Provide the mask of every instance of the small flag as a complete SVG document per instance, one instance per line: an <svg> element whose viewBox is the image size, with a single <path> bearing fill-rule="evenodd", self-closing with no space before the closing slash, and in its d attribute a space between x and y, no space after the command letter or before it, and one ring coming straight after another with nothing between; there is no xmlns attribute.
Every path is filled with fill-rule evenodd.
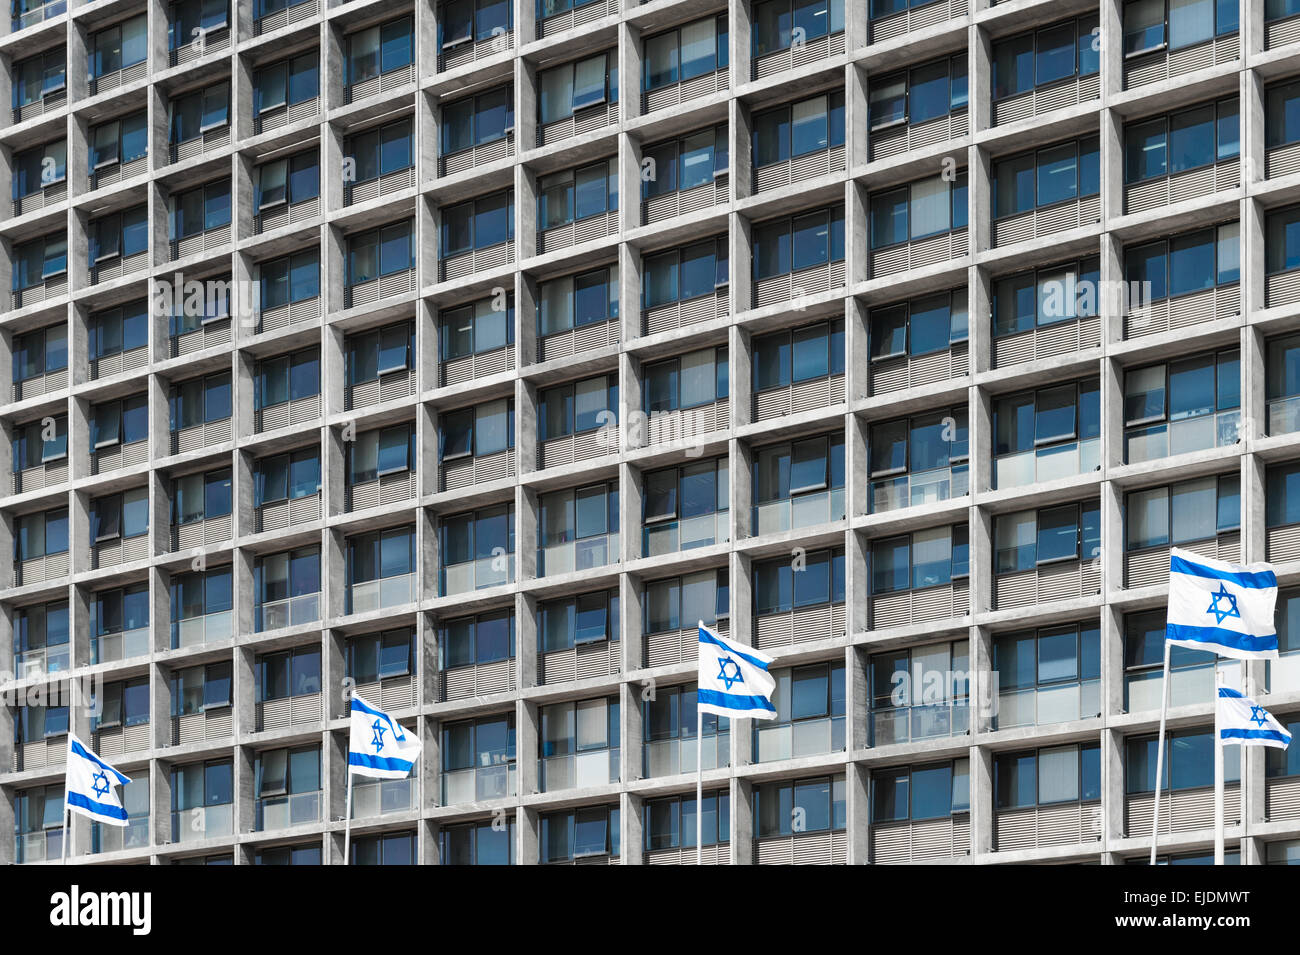
<svg viewBox="0 0 1300 955"><path fill-rule="evenodd" d="M1171 554L1166 638L1172 644L1203 650L1238 659L1277 658L1278 643L1274 622L1277 582L1273 568L1267 564L1235 565L1172 547Z"/></svg>
<svg viewBox="0 0 1300 955"><path fill-rule="evenodd" d="M68 749L65 780L66 806L69 810L106 824L121 827L129 825L127 813L115 788L131 783L131 779L115 769L86 747L70 732L68 736Z"/></svg>
<svg viewBox="0 0 1300 955"><path fill-rule="evenodd" d="M772 659L759 651L724 639L699 621L698 652L698 707L700 711L735 718L774 719L777 713L770 699L776 682L767 670Z"/></svg>
<svg viewBox="0 0 1300 955"><path fill-rule="evenodd" d="M406 731L390 716L354 694L351 703L351 725L349 755L349 771L354 774L371 777L396 779L408 776L422 748L422 743L414 733Z"/></svg>
<svg viewBox="0 0 1300 955"><path fill-rule="evenodd" d="M1269 712L1238 691L1225 687L1218 687L1218 720L1220 740L1224 743L1235 743L1243 745L1261 745L1285 749L1293 737Z"/></svg>

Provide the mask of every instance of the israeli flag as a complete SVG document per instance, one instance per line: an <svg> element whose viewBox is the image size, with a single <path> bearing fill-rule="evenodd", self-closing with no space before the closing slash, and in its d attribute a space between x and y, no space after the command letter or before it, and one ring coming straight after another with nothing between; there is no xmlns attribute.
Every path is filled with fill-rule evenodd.
<svg viewBox="0 0 1300 955"><path fill-rule="evenodd" d="M1171 552L1166 639L1175 645L1204 650L1239 659L1277 658L1278 644L1274 623L1274 610L1277 594L1277 579L1269 564L1236 565L1173 548Z"/></svg>
<svg viewBox="0 0 1300 955"><path fill-rule="evenodd" d="M349 770L352 774L370 777L395 779L408 777L422 749L422 741L412 732L407 732L390 716L354 694L351 703L351 722L349 756Z"/></svg>
<svg viewBox="0 0 1300 955"><path fill-rule="evenodd" d="M65 785L67 809L101 823L121 827L128 826L128 816L115 787L131 784L131 779L119 772L82 744L73 734L69 732Z"/></svg>
<svg viewBox="0 0 1300 955"><path fill-rule="evenodd" d="M1220 740L1224 743L1235 743L1243 745L1260 745L1286 749L1293 737L1269 712L1238 691L1225 687L1218 687L1218 721Z"/></svg>
<svg viewBox="0 0 1300 955"><path fill-rule="evenodd" d="M770 700L776 681L767 670L772 658L750 647L734 643L721 637L700 621L698 642L698 707L700 711L735 718L774 719L778 713Z"/></svg>

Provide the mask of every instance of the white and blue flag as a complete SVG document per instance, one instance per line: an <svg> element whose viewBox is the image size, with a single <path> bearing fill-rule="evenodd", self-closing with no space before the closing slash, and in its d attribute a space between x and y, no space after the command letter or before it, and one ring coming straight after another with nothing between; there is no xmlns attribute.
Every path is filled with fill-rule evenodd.
<svg viewBox="0 0 1300 955"><path fill-rule="evenodd" d="M351 721L349 755L349 770L352 774L371 777L395 779L408 776L422 749L422 743L415 733L405 730L395 719L354 694L351 701Z"/></svg>
<svg viewBox="0 0 1300 955"><path fill-rule="evenodd" d="M1237 743L1243 745L1261 745L1284 749L1289 746L1292 736L1277 719L1250 698L1235 690L1225 687L1218 687L1218 722L1220 740L1224 743Z"/></svg>
<svg viewBox="0 0 1300 955"><path fill-rule="evenodd" d="M120 827L128 826L128 816L115 787L131 784L131 779L111 766L82 744L73 734L69 732L65 785L67 809L99 822Z"/></svg>
<svg viewBox="0 0 1300 955"><path fill-rule="evenodd" d="M732 718L774 719L778 713L770 700L776 682L767 670L772 658L750 647L734 643L722 637L699 621L698 654L698 710Z"/></svg>
<svg viewBox="0 0 1300 955"><path fill-rule="evenodd" d="M1239 659L1277 658L1278 643L1274 622L1277 582L1273 568L1267 564L1236 565L1173 548L1171 552L1166 639L1174 645L1204 650Z"/></svg>

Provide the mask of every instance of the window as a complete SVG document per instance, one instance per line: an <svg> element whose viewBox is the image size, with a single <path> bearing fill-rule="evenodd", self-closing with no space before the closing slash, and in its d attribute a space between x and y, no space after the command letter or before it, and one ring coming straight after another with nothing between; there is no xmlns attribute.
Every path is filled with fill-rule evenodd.
<svg viewBox="0 0 1300 955"><path fill-rule="evenodd" d="M344 153L353 162L351 186L370 181L414 167L412 122L410 118L372 128L352 136L345 142Z"/></svg>
<svg viewBox="0 0 1300 955"><path fill-rule="evenodd" d="M1161 782L1161 792L1173 792L1214 786L1213 730L1167 731L1165 738L1164 776ZM1151 792L1155 790L1158 736L1126 739L1125 744L1126 795ZM1224 776L1226 784L1240 781L1240 746L1224 746L1223 751Z"/></svg>
<svg viewBox="0 0 1300 955"><path fill-rule="evenodd" d="M46 417L15 427L13 436L12 457L12 471L16 474L26 470L40 467L50 462L65 460L67 456L67 415L60 415L52 418Z"/></svg>
<svg viewBox="0 0 1300 955"><path fill-rule="evenodd" d="M317 866L322 864L321 849L317 843L309 845L285 846L270 847L257 850L255 854L255 865L296 866Z"/></svg>
<svg viewBox="0 0 1300 955"><path fill-rule="evenodd" d="M644 309L651 309L718 293L727 286L729 279L729 262L726 236L679 249L647 255L643 260L642 294Z"/></svg>
<svg viewBox="0 0 1300 955"><path fill-rule="evenodd" d="M172 649L189 644L182 640L182 622L229 613L232 608L232 570L228 567L206 571L173 576L170 585L170 600L172 631ZM225 637L230 635L227 627Z"/></svg>
<svg viewBox="0 0 1300 955"><path fill-rule="evenodd" d="M142 536L148 532L149 522L149 490L147 486L92 499L90 511L90 541L97 545L108 540L123 540Z"/></svg>
<svg viewBox="0 0 1300 955"><path fill-rule="evenodd" d="M843 750L845 745L845 669L843 663L818 663L772 672L777 684L771 696L776 712L775 718L754 732L753 761L762 762Z"/></svg>
<svg viewBox="0 0 1300 955"><path fill-rule="evenodd" d="M404 17L350 34L346 39L346 85L352 86L364 81L411 65L414 58L414 41L411 17Z"/></svg>
<svg viewBox="0 0 1300 955"><path fill-rule="evenodd" d="M845 571L844 552L839 549L808 552L796 572L793 560L786 557L754 563L754 595L755 613L761 615L786 612L804 607L843 603L845 599Z"/></svg>
<svg viewBox="0 0 1300 955"><path fill-rule="evenodd" d="M844 321L839 319L758 337L753 340L753 385L755 393L796 383L844 374Z"/></svg>
<svg viewBox="0 0 1300 955"><path fill-rule="evenodd" d="M360 685L398 677L413 677L415 673L413 631L407 628L351 637L347 645L347 676Z"/></svg>
<svg viewBox="0 0 1300 955"><path fill-rule="evenodd" d="M543 177L539 180L538 215L539 228L545 230L557 228L571 223L615 211L618 205L618 182L617 159L613 158L574 170L570 170Z"/></svg>
<svg viewBox="0 0 1300 955"><path fill-rule="evenodd" d="M148 147L147 112L138 112L91 127L89 138L89 166L92 174L105 167L120 163L124 164L147 156Z"/></svg>
<svg viewBox="0 0 1300 955"><path fill-rule="evenodd" d="M348 384L353 387L396 372L410 371L414 368L415 348L415 326L413 322L401 322L371 331L356 334L347 339L347 349Z"/></svg>
<svg viewBox="0 0 1300 955"><path fill-rule="evenodd" d="M1271 275L1290 270L1300 266L1300 206L1270 213L1266 218L1265 237L1265 264L1267 274Z"/></svg>
<svg viewBox="0 0 1300 955"><path fill-rule="evenodd" d="M512 26L512 4L503 0L452 0L441 5L438 12L440 46L444 49L453 48L467 42L488 40L494 36L510 33Z"/></svg>
<svg viewBox="0 0 1300 955"><path fill-rule="evenodd" d="M943 500L966 492L969 455L969 436L968 415L965 408L952 408L910 418L873 425L870 432L869 465L872 487L871 501L873 510L880 511Z"/></svg>
<svg viewBox="0 0 1300 955"><path fill-rule="evenodd" d="M540 860L543 864L605 855L615 859L620 853L620 808L602 806L541 815Z"/></svg>
<svg viewBox="0 0 1300 955"><path fill-rule="evenodd" d="M505 295L504 308L496 308L498 301L495 297L442 311L439 318L440 338L440 356L442 361L452 361L509 347L515 340L514 298L512 292Z"/></svg>
<svg viewBox="0 0 1300 955"><path fill-rule="evenodd" d="M1100 509L1096 501L1082 504L1072 504L1000 515L995 520L995 571L998 575L1031 570L1040 565L1059 561L1092 559L1100 555Z"/></svg>
<svg viewBox="0 0 1300 955"><path fill-rule="evenodd" d="M705 405L728 397L727 371L728 367L728 352L725 346L692 352L677 358L646 366L644 373L643 405L647 413L652 415Z"/></svg>
<svg viewBox="0 0 1300 955"><path fill-rule="evenodd" d="M618 561L619 495L617 481L549 493L539 496L539 575L556 574L594 568Z"/></svg>
<svg viewBox="0 0 1300 955"><path fill-rule="evenodd" d="M256 464L254 476L254 505L259 507L278 502L303 498L318 494L321 488L320 457L318 448L312 447L285 454L259 459Z"/></svg>
<svg viewBox="0 0 1300 955"><path fill-rule="evenodd" d="M1266 774L1266 779L1275 779L1300 775L1300 751L1294 752L1288 747L1284 749L1269 747L1265 750ZM1279 721L1283 726L1294 738L1300 730L1300 718L1282 716Z"/></svg>
<svg viewBox="0 0 1300 955"><path fill-rule="evenodd" d="M443 259L512 241L514 237L513 190L507 190L502 192L443 208L441 212L441 241L440 254Z"/></svg>
<svg viewBox="0 0 1300 955"><path fill-rule="evenodd" d="M1266 479L1266 526L1271 528L1300 523L1300 464L1282 464L1268 468Z"/></svg>
<svg viewBox="0 0 1300 955"><path fill-rule="evenodd" d="M514 713L476 720L442 723L441 744L444 805L514 795L514 779L516 755L516 733Z"/></svg>
<svg viewBox="0 0 1300 955"><path fill-rule="evenodd" d="M1096 624L1068 624L996 636L994 642L994 670L999 673L999 706L996 718L998 728L1061 722L1100 715L1100 630Z"/></svg>
<svg viewBox="0 0 1300 955"><path fill-rule="evenodd" d="M175 50L186 45L211 31L228 27L228 9L227 0L181 0L170 4L169 19L169 49Z"/></svg>
<svg viewBox="0 0 1300 955"><path fill-rule="evenodd" d="M944 818L969 811L969 759L961 758L952 761L890 770L873 771L871 778L871 822L876 823L919 821Z"/></svg>
<svg viewBox="0 0 1300 955"><path fill-rule="evenodd" d="M69 727L69 708L67 704L54 706L46 705L27 705L16 709L15 716L15 743L38 742L67 734Z"/></svg>
<svg viewBox="0 0 1300 955"><path fill-rule="evenodd" d="M90 450L94 452L109 447L130 445L148 438L148 398L146 393L112 401L93 406L90 419Z"/></svg>
<svg viewBox="0 0 1300 955"><path fill-rule="evenodd" d="M176 294L173 301L163 306L171 308L168 325L168 335L172 338L198 330L210 322L230 320L230 296L235 287L232 279L229 275L223 278L213 278L202 282L203 289L196 293Z"/></svg>
<svg viewBox="0 0 1300 955"><path fill-rule="evenodd" d="M414 865L416 861L416 836L414 832L379 833L372 836L362 836L352 841L350 863L354 865Z"/></svg>
<svg viewBox="0 0 1300 955"><path fill-rule="evenodd" d="M607 321L618 316L619 286L617 263L607 267L560 278L540 284L538 313L539 333L543 337L562 333L572 329Z"/></svg>
<svg viewBox="0 0 1300 955"><path fill-rule="evenodd" d="M231 414L231 373L225 372L201 378L197 378L173 385L170 398L170 430L174 433L186 429L229 418Z"/></svg>
<svg viewBox="0 0 1300 955"><path fill-rule="evenodd" d="M540 439L544 441L612 426L617 423L618 399L618 384L616 375L601 375L542 390L538 406Z"/></svg>
<svg viewBox="0 0 1300 955"><path fill-rule="evenodd" d="M1238 529L1240 525L1240 479L1237 473L1182 482L1169 486L1129 492L1125 500L1126 550L1133 551L1156 546L1180 546L1194 541L1213 540L1217 535Z"/></svg>
<svg viewBox="0 0 1300 955"><path fill-rule="evenodd" d="M1181 235L1125 250L1125 279L1130 288L1142 288L1140 301L1131 304L1138 305L1234 283L1240 281L1240 226L1237 221L1215 227Z"/></svg>
<svg viewBox="0 0 1300 955"><path fill-rule="evenodd" d="M415 567L414 534L411 528L398 528L350 538L348 542L347 561L347 580L349 587L349 612L352 612L353 590L357 585L392 578L404 577L413 573Z"/></svg>
<svg viewBox="0 0 1300 955"><path fill-rule="evenodd" d="M68 553L68 509L62 508L54 510L25 515L17 518L16 556L19 561L35 560L47 556Z"/></svg>
<svg viewBox="0 0 1300 955"><path fill-rule="evenodd" d="M465 589L479 589L507 582L513 576L513 560L507 557L505 569L499 566L503 558L515 552L515 512L512 504L444 517L440 525L440 548L442 571L442 591L445 595ZM459 572L449 575L447 569L465 564L476 575L472 581Z"/></svg>
<svg viewBox="0 0 1300 955"><path fill-rule="evenodd" d="M791 217L755 224L753 228L753 259L754 279L759 280L781 276L844 259L844 213L841 207L810 212Z"/></svg>
<svg viewBox="0 0 1300 955"><path fill-rule="evenodd" d="M514 448L514 399L500 399L481 405L440 414L439 447L440 459L445 461L459 457L488 455Z"/></svg>
<svg viewBox="0 0 1300 955"><path fill-rule="evenodd" d="M88 323L88 357L92 362L114 355L146 347L148 343L149 325L149 308L147 300L143 299L93 314Z"/></svg>
<svg viewBox="0 0 1300 955"><path fill-rule="evenodd" d="M320 395L320 373L318 349L310 348L288 355L277 356L259 361L254 378L256 409L261 410L286 402Z"/></svg>
<svg viewBox="0 0 1300 955"><path fill-rule="evenodd" d="M1286 18L1300 14L1300 0L1265 0L1264 13L1266 22Z"/></svg>
<svg viewBox="0 0 1300 955"><path fill-rule="evenodd" d="M845 28L843 0L812 0L806 3L795 0L764 0L753 7L753 56L758 57L789 48L797 35L804 42L842 32Z"/></svg>
<svg viewBox="0 0 1300 955"><path fill-rule="evenodd" d="M754 453L753 490L755 502L757 533L784 530L794 527L812 526L842 519L844 512L843 489L845 485L844 438L839 433L813 437L761 448ZM771 505L789 501L790 515L782 507L773 522L768 515Z"/></svg>
<svg viewBox="0 0 1300 955"><path fill-rule="evenodd" d="M873 541L871 555L872 591L873 595L948 584L954 579L967 576L969 572L969 542L967 524L921 531L895 538Z"/></svg>
<svg viewBox="0 0 1300 955"><path fill-rule="evenodd" d="M317 693L321 693L320 656L321 652L319 646L307 646L275 653L265 654L258 659L256 671L258 702L262 702Z"/></svg>
<svg viewBox="0 0 1300 955"><path fill-rule="evenodd" d="M729 616L729 588L726 568L721 568L647 582L643 616L643 633L647 635L688 629L694 631L699 621L712 628L719 619Z"/></svg>
<svg viewBox="0 0 1300 955"><path fill-rule="evenodd" d="M553 704L540 707L540 733L538 738L542 773L541 791L547 792L578 787L601 785L617 781L619 777L618 757L620 745L620 704L617 696Z"/></svg>
<svg viewBox="0 0 1300 955"><path fill-rule="evenodd" d="M150 617L150 588L148 582L96 593L90 603L90 632L92 639L92 662L105 662L137 656L149 652L148 644ZM104 638L132 634L136 639L109 641Z"/></svg>
<svg viewBox="0 0 1300 955"><path fill-rule="evenodd" d="M1240 150L1240 130L1238 99L1232 98L1134 124L1125 127L1125 183L1130 184L1153 178L1179 174L1189 170L1211 165L1223 159L1238 157Z"/></svg>
<svg viewBox="0 0 1300 955"><path fill-rule="evenodd" d="M584 108L617 102L618 84L617 78L618 56L616 51L608 51L541 72L538 77L539 122L544 125L566 119Z"/></svg>
<svg viewBox="0 0 1300 955"><path fill-rule="evenodd" d="M178 241L215 229L229 226L231 221L231 183L229 179L223 179L184 193L173 195L170 200L171 240Z"/></svg>
<svg viewBox="0 0 1300 955"><path fill-rule="evenodd" d="M1270 435L1290 432L1297 429L1296 414L1294 397L1300 396L1300 335L1267 341L1264 349L1266 368L1266 397L1269 402L1268 411L1268 431Z"/></svg>
<svg viewBox="0 0 1300 955"><path fill-rule="evenodd" d="M143 253L148 250L149 226L146 206L142 205L122 212L109 215L89 223L89 264L92 269L104 260L119 257L125 258Z"/></svg>
<svg viewBox="0 0 1300 955"><path fill-rule="evenodd" d="M173 479L173 489L172 526L180 526L231 514L232 497L231 488L231 470L227 468L204 473L200 472Z"/></svg>
<svg viewBox="0 0 1300 955"><path fill-rule="evenodd" d="M872 80L869 85L868 102L868 121L871 129L876 130L898 124L920 124L967 107L969 95L966 58L964 54L928 63L899 73Z"/></svg>
<svg viewBox="0 0 1300 955"><path fill-rule="evenodd" d="M1097 16L1090 16L1059 23L995 43L993 47L992 64L993 99L997 100L1027 92L1037 87L1072 77L1080 77L1099 72L1100 56L1100 34Z"/></svg>
<svg viewBox="0 0 1300 955"><path fill-rule="evenodd" d="M62 783L15 793L14 800L15 842L18 862L52 860L62 852L62 826L65 815L66 795Z"/></svg>
<svg viewBox="0 0 1300 955"><path fill-rule="evenodd" d="M728 29L726 15L702 19L685 24L673 30L647 38L644 45L643 89L648 92L726 68L728 64Z"/></svg>
<svg viewBox="0 0 1300 955"><path fill-rule="evenodd" d="M729 793L724 789L703 794L703 817L697 824L695 796L676 796L647 800L643 809L644 846L646 851L685 848L694 848L696 844L697 828L701 830L701 845L708 846L729 843L730 815Z"/></svg>
<svg viewBox="0 0 1300 955"><path fill-rule="evenodd" d="M413 224L410 220L367 232L350 235L347 241L347 264L349 288L373 281L381 277L414 268L414 241Z"/></svg>
<svg viewBox="0 0 1300 955"><path fill-rule="evenodd" d="M728 173L728 133L725 124L698 131L677 139L644 147L642 154L642 167L646 172L642 175L641 196L644 200L713 184L715 178Z"/></svg>
<svg viewBox="0 0 1300 955"><path fill-rule="evenodd" d="M513 87L508 86L443 105L441 109L441 131L440 154L445 156L504 138L514 130Z"/></svg>
<svg viewBox="0 0 1300 955"><path fill-rule="evenodd" d="M63 671L69 668L71 658L69 649L70 627L69 607L66 601L35 605L16 609L13 632L16 679Z"/></svg>
<svg viewBox="0 0 1300 955"><path fill-rule="evenodd" d="M13 159L13 197L16 202L27 196L38 193L45 187L66 181L66 139L49 143L44 146L16 154Z"/></svg>
<svg viewBox="0 0 1300 955"><path fill-rule="evenodd" d="M720 539L725 540L725 528L714 526L725 519L714 519L728 511L728 463L726 458L712 460L647 473L644 478L643 515L645 556L714 545Z"/></svg>
<svg viewBox="0 0 1300 955"><path fill-rule="evenodd" d="M1099 139L1093 137L1075 142L1065 143L997 161L993 169L993 205L996 218L1017 215L1034 209L1099 194Z"/></svg>
<svg viewBox="0 0 1300 955"><path fill-rule="evenodd" d="M91 80L100 78L145 61L148 52L147 15L140 14L94 34L90 37L89 48Z"/></svg>
<svg viewBox="0 0 1300 955"><path fill-rule="evenodd" d="M873 655L870 660L872 745L876 746L963 734L969 730L970 663L969 642L963 639Z"/></svg>
<svg viewBox="0 0 1300 955"><path fill-rule="evenodd" d="M1097 301L1097 291L1100 287L1100 260L1095 256L1083 260L1016 274L995 281L993 298L994 328L996 337L1003 337L1078 318L1097 316L1103 304Z"/></svg>
<svg viewBox="0 0 1300 955"><path fill-rule="evenodd" d="M999 398L994 404L995 486L1004 488L1083 472L1097 467L1100 430L1100 383L1095 379Z"/></svg>
<svg viewBox="0 0 1300 955"><path fill-rule="evenodd" d="M260 281L259 288L261 309L265 312L292 304L317 298L320 290L319 250L310 249L267 262L260 263L258 267Z"/></svg>
<svg viewBox="0 0 1300 955"><path fill-rule="evenodd" d="M513 611L501 610L443 621L439 631L440 667L446 669L490 663L514 658L515 652L515 621Z"/></svg>
<svg viewBox="0 0 1300 955"><path fill-rule="evenodd" d="M296 203L319 197L319 165L317 151L311 150L283 159L275 160L257 167L257 184L255 204L258 214L269 208Z"/></svg>
<svg viewBox="0 0 1300 955"><path fill-rule="evenodd" d="M414 471L416 467L415 448L415 427L411 424L404 423L361 433L348 447L348 488L354 488L388 475Z"/></svg>
<svg viewBox="0 0 1300 955"><path fill-rule="evenodd" d="M753 163L756 168L785 161L791 158L845 145L845 95L843 91L836 91L803 100L758 114L753 118Z"/></svg>
<svg viewBox="0 0 1300 955"><path fill-rule="evenodd" d="M319 547L312 546L284 552L260 556L255 561L253 571L253 587L255 598L257 632L268 631L295 624L316 621L319 613L319 602L313 598L321 592L321 564Z"/></svg>
<svg viewBox="0 0 1300 955"><path fill-rule="evenodd" d="M66 51L62 46L14 64L13 72L13 108L17 110L42 100L46 97L66 91Z"/></svg>
<svg viewBox="0 0 1300 955"><path fill-rule="evenodd" d="M98 732L111 727L129 727L149 724L149 704L150 694L149 677L141 678L103 685L100 712L97 716L92 711L91 726L92 732Z"/></svg>
<svg viewBox="0 0 1300 955"><path fill-rule="evenodd" d="M271 830L285 828L291 825L315 821L319 818L321 786L320 745L291 749L281 749L259 752L255 759L255 793L257 800L257 830Z"/></svg>
<svg viewBox="0 0 1300 955"><path fill-rule="evenodd" d="M758 785L754 791L754 836L761 838L789 836L793 834L793 824L796 817L803 821L802 832L837 831L846 828L846 793L845 776L838 776L790 780Z"/></svg>
<svg viewBox="0 0 1300 955"><path fill-rule="evenodd" d="M870 202L871 247L877 249L963 228L967 225L968 189L966 172L960 172L950 183L941 176L916 182L893 191L872 195Z"/></svg>
<svg viewBox="0 0 1300 955"><path fill-rule="evenodd" d="M619 641L620 600L617 589L540 602L538 612L538 641L541 652L568 650L580 645L605 641Z"/></svg>
<svg viewBox="0 0 1300 955"><path fill-rule="evenodd" d="M319 53L313 49L307 53L260 68L255 73L253 85L253 107L255 115L279 108L298 104L316 98L319 94Z"/></svg>
<svg viewBox="0 0 1300 955"><path fill-rule="evenodd" d="M1265 148L1272 148L1300 141L1300 80L1269 87L1265 93Z"/></svg>
<svg viewBox="0 0 1300 955"><path fill-rule="evenodd" d="M1231 0L1126 0L1123 11L1123 50L1126 57L1161 50L1175 50L1211 40L1215 37L1235 33L1239 29L1237 4Z"/></svg>
<svg viewBox="0 0 1300 955"><path fill-rule="evenodd" d="M968 339L967 291L964 287L925 298L890 306L872 309L870 315L870 356L872 361L907 356L915 357L946 350L953 344Z"/></svg>
<svg viewBox="0 0 1300 955"><path fill-rule="evenodd" d="M12 357L13 379L15 384L66 369L68 352L66 323L14 336Z"/></svg>
<svg viewBox="0 0 1300 955"><path fill-rule="evenodd" d="M1095 743L1042 748L1024 753L998 754L995 763L996 807L998 811L1021 809L1072 802L1099 801L1101 796L1100 746Z"/></svg>
<svg viewBox="0 0 1300 955"><path fill-rule="evenodd" d="M230 85L227 81L183 95L169 101L169 112L170 142L174 145L185 143L197 138L206 132L229 125Z"/></svg>
<svg viewBox="0 0 1300 955"><path fill-rule="evenodd" d="M56 277L66 277L67 267L67 240L66 231L13 246L13 291L18 292L43 284L46 280ZM62 365L57 367L66 368L66 352Z"/></svg>
<svg viewBox="0 0 1300 955"><path fill-rule="evenodd" d="M1124 379L1124 412L1126 429L1126 462L1130 463L1211 446L1232 443L1237 437L1236 415L1217 426L1212 422L1207 434L1202 426L1189 423L1197 418L1211 421L1216 413L1240 408L1240 359L1237 349L1126 371Z"/></svg>

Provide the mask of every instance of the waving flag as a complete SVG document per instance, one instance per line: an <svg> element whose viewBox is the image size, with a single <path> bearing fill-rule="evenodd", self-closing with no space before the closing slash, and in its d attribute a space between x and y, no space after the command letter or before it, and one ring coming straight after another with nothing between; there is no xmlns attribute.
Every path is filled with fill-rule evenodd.
<svg viewBox="0 0 1300 955"><path fill-rule="evenodd" d="M1218 690L1218 720L1220 740L1224 743L1237 743L1243 745L1261 745L1286 749L1293 738L1279 721L1252 699L1235 690L1220 686Z"/></svg>
<svg viewBox="0 0 1300 955"><path fill-rule="evenodd" d="M108 825L123 827L128 826L128 817L115 787L130 784L131 779L119 772L82 744L73 734L69 733L65 784L67 809Z"/></svg>
<svg viewBox="0 0 1300 955"><path fill-rule="evenodd" d="M699 711L736 718L774 719L777 713L770 699L776 682L767 670L772 658L750 647L734 643L723 638L699 621L698 654L698 707Z"/></svg>
<svg viewBox="0 0 1300 955"><path fill-rule="evenodd" d="M354 694L351 703L351 724L349 754L349 772L353 774L371 777L396 779L408 776L422 748L422 743L414 733L406 731L390 716Z"/></svg>
<svg viewBox="0 0 1300 955"><path fill-rule="evenodd" d="M1271 566L1266 564L1236 565L1173 548L1171 552L1166 640L1175 645L1200 649L1239 659L1276 658L1278 643L1274 623L1277 582Z"/></svg>

